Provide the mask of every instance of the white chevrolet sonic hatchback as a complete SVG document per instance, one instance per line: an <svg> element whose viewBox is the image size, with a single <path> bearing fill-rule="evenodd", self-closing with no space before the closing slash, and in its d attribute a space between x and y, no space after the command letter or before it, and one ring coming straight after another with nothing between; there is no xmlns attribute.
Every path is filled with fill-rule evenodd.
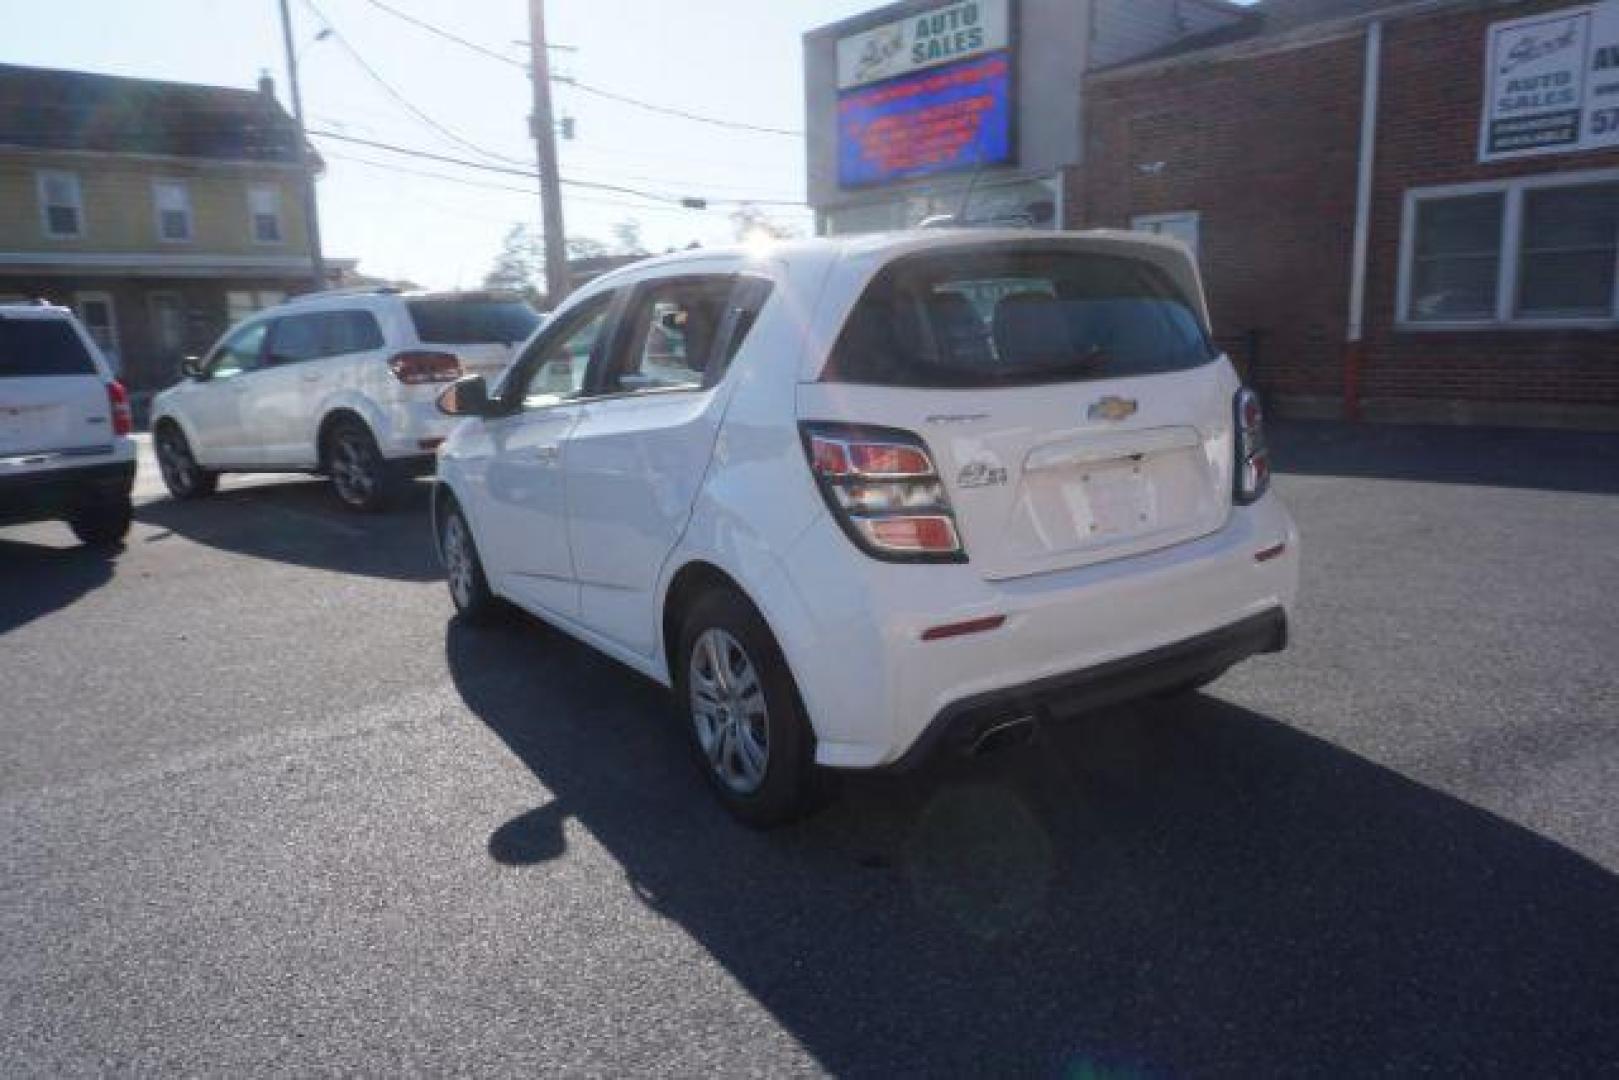
<svg viewBox="0 0 1619 1080"><path fill-rule="evenodd" d="M675 690L705 774L733 813L757 825L781 821L804 808L813 766L865 768L909 765L940 746L970 750L1017 735L1048 716L1204 683L1244 657L1283 648L1297 581L1297 530L1273 494L1258 403L1213 344L1197 269L1179 243L1135 234L937 231L791 243L763 252L692 252L647 261L590 283L563 306L492 391L473 375L446 391L440 407L465 417L439 452L434 527L455 604L465 618L484 616L503 597Z"/></svg>

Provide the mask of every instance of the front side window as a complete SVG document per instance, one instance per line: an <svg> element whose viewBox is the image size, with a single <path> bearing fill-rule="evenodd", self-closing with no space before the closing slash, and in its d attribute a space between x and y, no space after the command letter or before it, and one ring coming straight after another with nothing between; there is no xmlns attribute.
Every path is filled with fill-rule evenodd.
<svg viewBox="0 0 1619 1080"><path fill-rule="evenodd" d="M280 191L275 187L259 186L250 188L248 193L251 234L255 242L262 244L279 244L283 242L283 236L280 206Z"/></svg>
<svg viewBox="0 0 1619 1080"><path fill-rule="evenodd" d="M826 368L825 380L885 385L967 387L1052 383L1144 375L1185 369L1211 361L1216 355L1193 308L1164 271L1136 258L1046 247L930 253L901 260L878 274L852 311Z"/></svg>
<svg viewBox="0 0 1619 1080"><path fill-rule="evenodd" d="M1619 260L1619 182L1600 185L1557 187L1525 191L1516 311L1520 316L1551 318L1607 317L1615 314L1615 273Z"/></svg>
<svg viewBox="0 0 1619 1080"><path fill-rule="evenodd" d="M737 278L728 275L672 279L644 288L627 318L629 334L620 364L609 375L601 389L605 393L700 388L705 384L705 374L717 358L717 347Z"/></svg>
<svg viewBox="0 0 1619 1080"><path fill-rule="evenodd" d="M84 232L82 191L78 175L70 172L46 171L38 174L38 187L44 230L48 236L66 238L81 237Z"/></svg>
<svg viewBox="0 0 1619 1080"><path fill-rule="evenodd" d="M512 382L502 395L520 400L524 408L544 407L581 395L591 358L609 319L612 296L608 294L593 298L555 324L547 327L513 368Z"/></svg>
<svg viewBox="0 0 1619 1080"><path fill-rule="evenodd" d="M1425 200L1418 203L1413 253L1410 317L1416 321L1441 321L1492 317L1495 313L1500 269L1504 197L1500 192L1446 199Z"/></svg>
<svg viewBox="0 0 1619 1080"><path fill-rule="evenodd" d="M207 368L210 377L216 379L233 377L259 368L268 324L261 322L240 329L227 338L215 351L208 361Z"/></svg>
<svg viewBox="0 0 1619 1080"><path fill-rule="evenodd" d="M158 231L160 239L167 242L186 242L192 240L192 213L188 187L184 183L175 181L157 181L153 188Z"/></svg>

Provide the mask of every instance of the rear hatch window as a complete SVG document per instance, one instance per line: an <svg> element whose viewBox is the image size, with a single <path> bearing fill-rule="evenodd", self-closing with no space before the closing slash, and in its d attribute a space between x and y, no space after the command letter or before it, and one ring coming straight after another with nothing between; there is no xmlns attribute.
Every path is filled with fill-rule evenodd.
<svg viewBox="0 0 1619 1080"><path fill-rule="evenodd" d="M878 274L852 312L823 374L824 381L941 388L1010 386L1120 378L1183 370L1209 362L1217 356L1192 305L1163 270L1146 262L1123 256L1086 251L1022 248L930 253L899 260Z"/></svg>
<svg viewBox="0 0 1619 1080"><path fill-rule="evenodd" d="M529 305L519 300L455 299L408 300L407 306L419 339L424 344L456 345L489 344L509 345L525 341L540 322L540 317Z"/></svg>
<svg viewBox="0 0 1619 1080"><path fill-rule="evenodd" d="M0 315L0 378L96 375L97 371L91 356L73 327L63 319L10 318Z"/></svg>

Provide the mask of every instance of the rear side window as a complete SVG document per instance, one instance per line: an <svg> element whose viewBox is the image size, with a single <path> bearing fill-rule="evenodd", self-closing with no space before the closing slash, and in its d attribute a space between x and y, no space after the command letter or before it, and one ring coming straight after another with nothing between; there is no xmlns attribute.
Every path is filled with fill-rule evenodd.
<svg viewBox="0 0 1619 1080"><path fill-rule="evenodd" d="M63 319L10 319L0 316L0 378L22 377L96 375L97 371L92 358L72 326Z"/></svg>
<svg viewBox="0 0 1619 1080"><path fill-rule="evenodd" d="M407 301L407 306L419 339L423 344L512 344L525 341L540 322L539 316L530 306L520 300L483 300L435 299Z"/></svg>
<svg viewBox="0 0 1619 1080"><path fill-rule="evenodd" d="M382 332L374 316L365 311L333 311L282 317L276 320L270 341L270 362L277 364L294 363L378 349L383 346Z"/></svg>
<svg viewBox="0 0 1619 1080"><path fill-rule="evenodd" d="M900 260L880 273L858 302L835 347L823 379L830 381L926 387L978 387L1079 381L1162 373L1198 366L1216 355L1191 304L1160 268L1133 258L1073 251L994 249L930 254Z"/></svg>

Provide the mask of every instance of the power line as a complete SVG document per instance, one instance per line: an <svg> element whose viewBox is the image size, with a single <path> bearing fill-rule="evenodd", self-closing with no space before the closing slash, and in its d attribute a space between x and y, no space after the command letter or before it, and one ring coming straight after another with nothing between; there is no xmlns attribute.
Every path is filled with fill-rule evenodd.
<svg viewBox="0 0 1619 1080"><path fill-rule="evenodd" d="M332 151L328 151L327 156L333 159L366 166L384 171L482 189L501 191L531 196L536 193L537 187L521 187L449 175ZM721 212L712 208L705 211L687 207L629 202L625 200L575 195L571 195L570 201L589 205L625 208L643 212L683 215L690 213Z"/></svg>
<svg viewBox="0 0 1619 1080"><path fill-rule="evenodd" d="M361 145L403 155L501 174L533 178L535 174L528 170L474 161L360 137L311 129L308 135ZM564 178L560 181L566 186L631 195L660 202L682 204L683 197L594 181ZM793 200L722 198L703 200L711 204L739 205L744 204L801 208L808 204Z"/></svg>
<svg viewBox="0 0 1619 1080"><path fill-rule="evenodd" d="M778 128L722 119L645 101L580 82L576 79L564 76L553 76L553 81L562 83L585 93L660 114L730 129L797 138L805 135L802 130Z"/></svg>
<svg viewBox="0 0 1619 1080"><path fill-rule="evenodd" d="M366 0L370 5L418 28L499 62L510 65L526 72L529 66L522 61L500 54L494 50L459 36L451 32L378 0Z"/></svg>
<svg viewBox="0 0 1619 1080"><path fill-rule="evenodd" d="M523 160L487 150L449 128L418 107L380 74L331 22L312 0L303 0L304 4L316 18L332 31L332 36L363 71L398 104L417 119L447 139L463 148L494 160L517 164L524 164Z"/></svg>
<svg viewBox="0 0 1619 1080"><path fill-rule="evenodd" d="M691 121L737 130L797 138L803 136L804 131L772 127L719 118L649 102L580 82L572 77L553 75L551 81L574 87L582 92L663 115L671 116ZM427 21L399 10L379 0L366 0L372 6L434 35L502 63L529 70L528 65L464 38Z"/></svg>

